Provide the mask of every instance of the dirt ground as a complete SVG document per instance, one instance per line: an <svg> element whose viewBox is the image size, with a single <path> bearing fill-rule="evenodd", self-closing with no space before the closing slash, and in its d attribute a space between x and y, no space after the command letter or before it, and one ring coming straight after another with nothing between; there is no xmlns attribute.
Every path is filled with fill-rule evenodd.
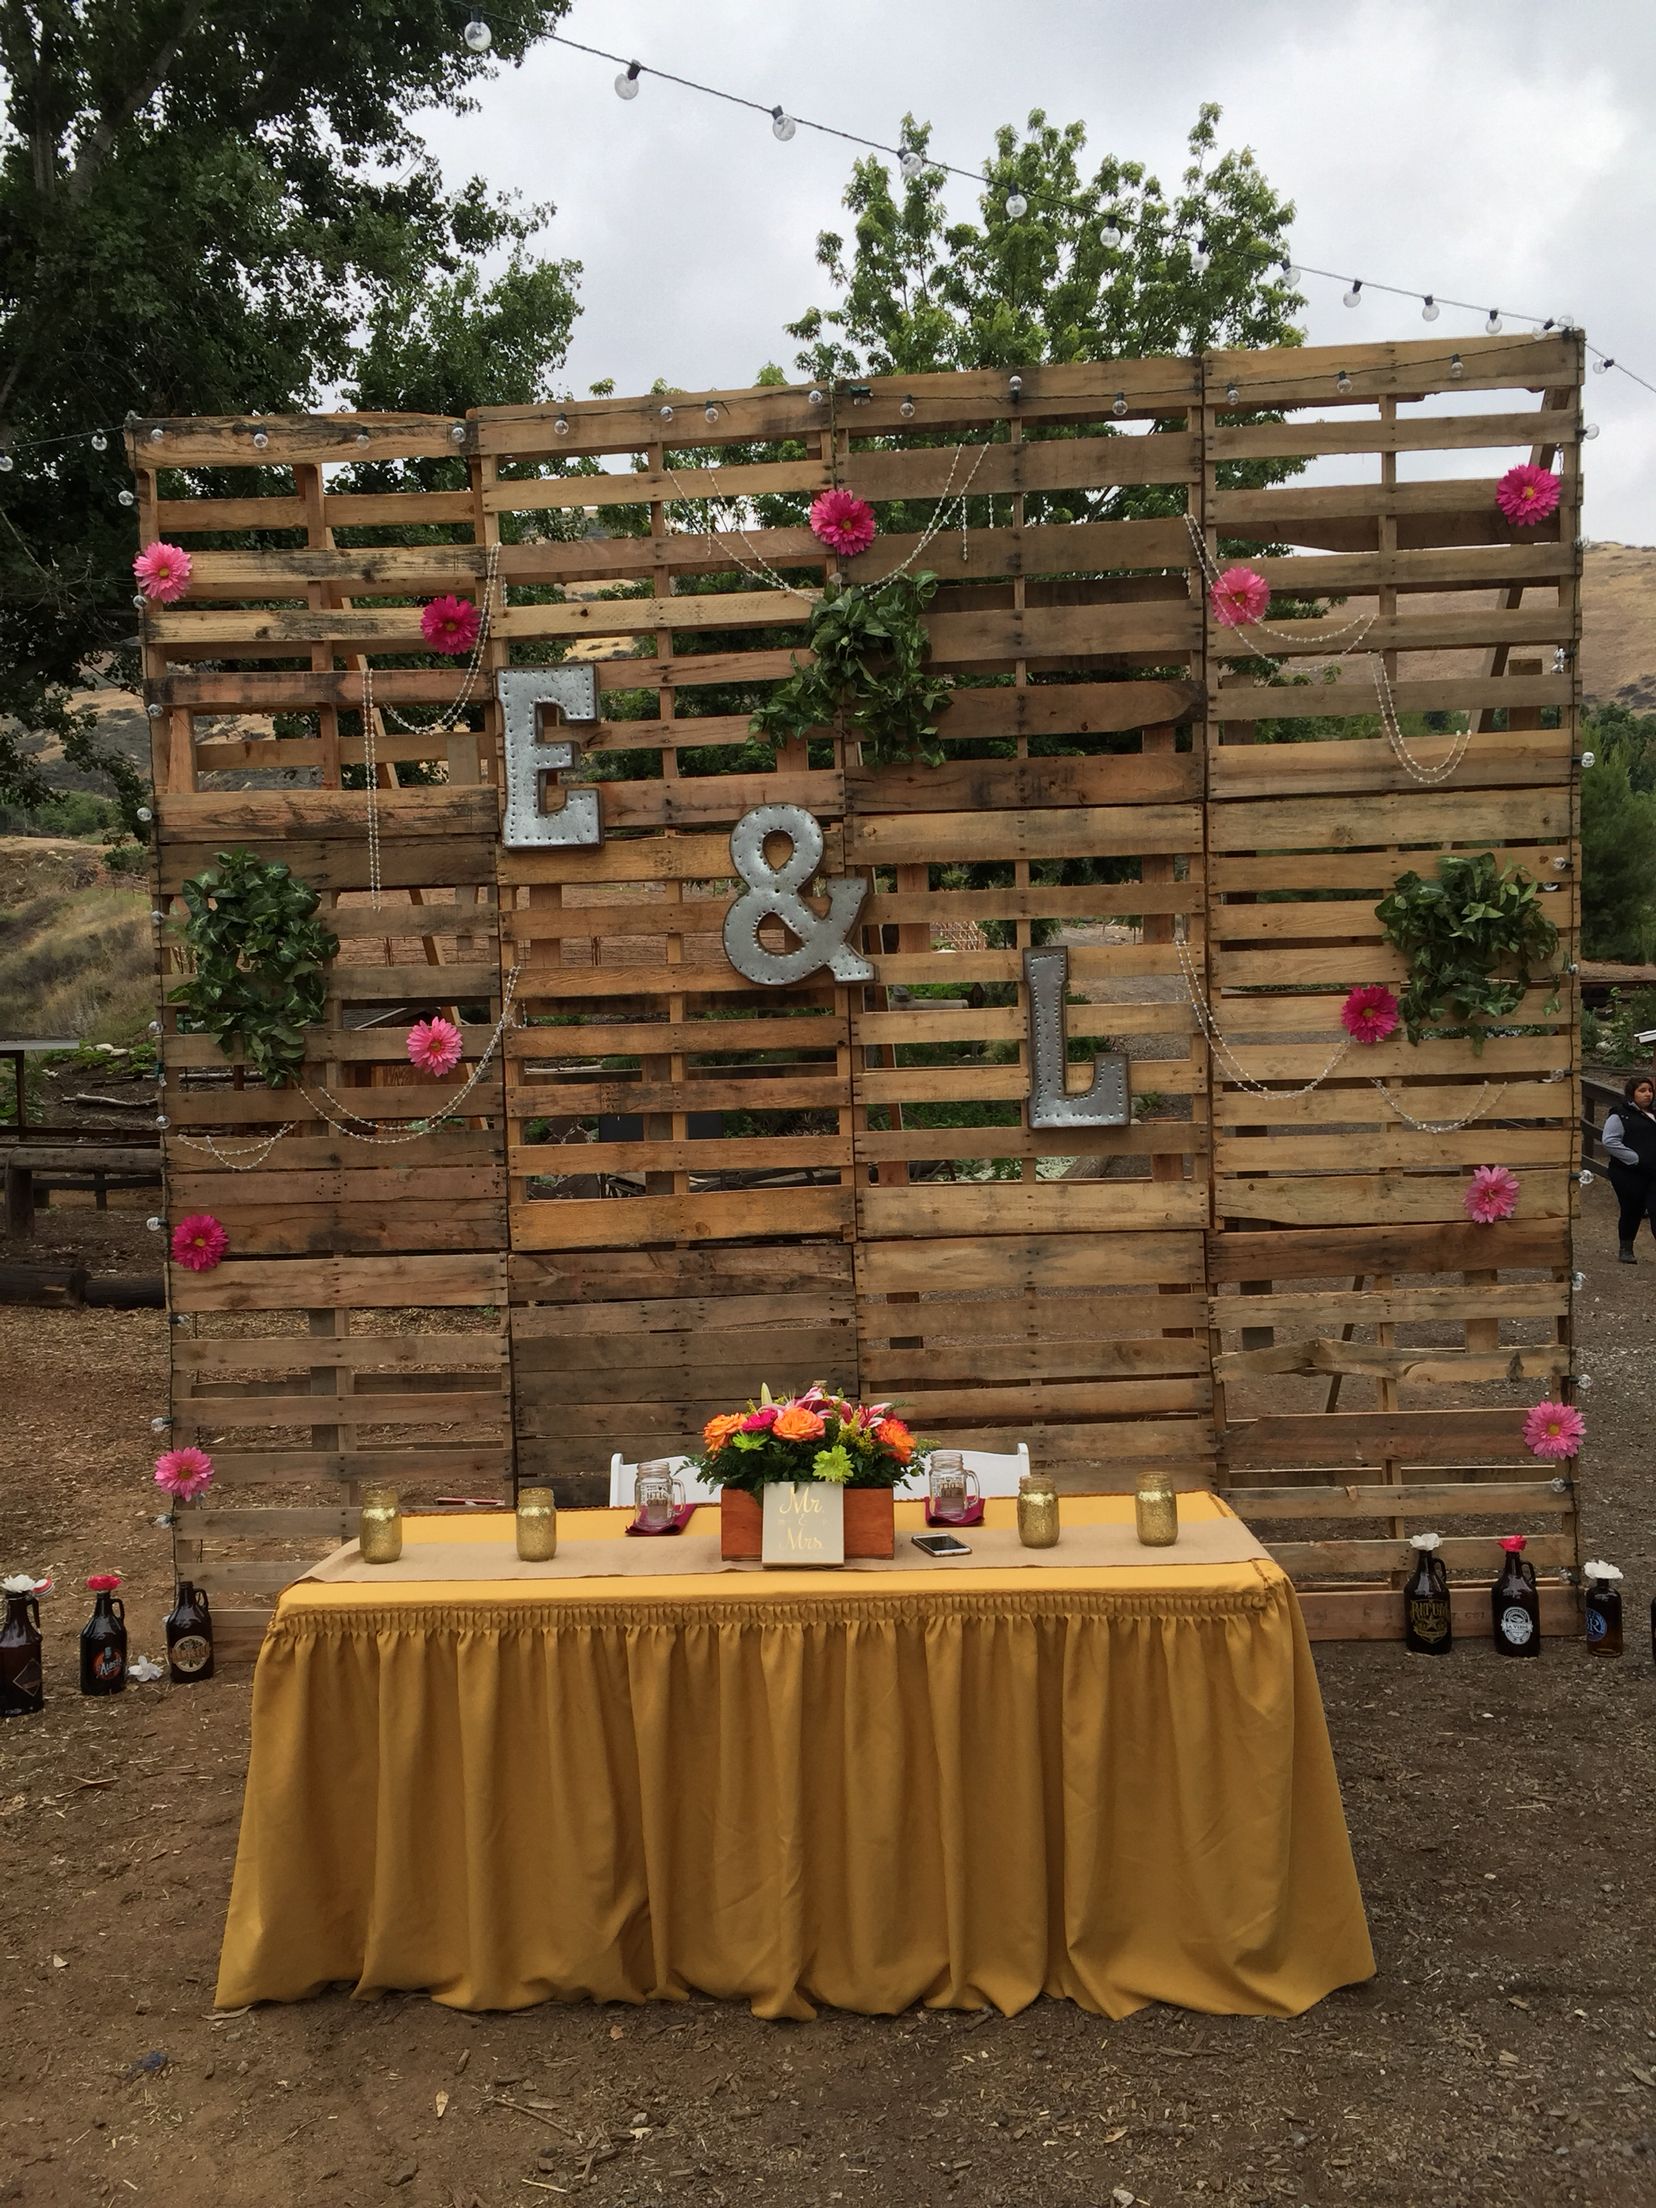
<svg viewBox="0 0 1656 2208"><path fill-rule="evenodd" d="M1615 1265L1610 1195L1597 1186L1585 1198L1583 1322L1592 1449L1584 1467L1589 1548L1627 1570L1628 1656L1616 1665L1562 1644L1521 1665L1467 1641L1447 1663L1409 1658L1399 1647L1321 1647L1317 1656L1381 1973L1292 2022L1215 2019L1156 2009L1115 2024L1048 2002L1015 2017L825 2015L811 2026L764 2024L725 2004L460 2016L413 1997L357 2005L342 1997L216 2018L211 1997L245 1766L249 1688L244 1674L190 1690L144 1685L109 1703L81 1700L72 1669L86 1572L125 1571L135 1652L157 1652L169 1585L164 1534L152 1527L148 1419L163 1390L161 1314L0 1309L7 1421L0 1457L0 1569L53 1569L46 1716L0 1726L0 2199L45 2208L212 2199L223 2208L264 2208L285 2198L426 2208L497 2208L550 2195L616 2208L652 2203L1028 2203L1060 2208L1193 2203L1580 2203L1609 2208L1656 2202L1656 1882L1651 1866L1656 1697L1646 1621L1656 1562L1648 1499L1655 1243L1635 1271Z"/></svg>

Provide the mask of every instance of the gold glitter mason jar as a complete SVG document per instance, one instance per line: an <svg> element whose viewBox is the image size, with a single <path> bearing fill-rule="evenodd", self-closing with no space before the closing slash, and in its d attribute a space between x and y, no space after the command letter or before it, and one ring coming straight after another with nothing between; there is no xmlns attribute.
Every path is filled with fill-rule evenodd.
<svg viewBox="0 0 1656 2208"><path fill-rule="evenodd" d="M372 1564L392 1564L401 1557L403 1546L403 1524L397 1489L391 1487L375 1486L364 1489L359 1522L359 1549L363 1561Z"/></svg>
<svg viewBox="0 0 1656 2208"><path fill-rule="evenodd" d="M519 1489L516 1507L516 1548L518 1557L525 1561L547 1561L556 1557L558 1536L556 1505L552 1489L545 1486L532 1486Z"/></svg>
<svg viewBox="0 0 1656 2208"><path fill-rule="evenodd" d="M1141 1544L1149 1546L1167 1546L1177 1543L1179 1530L1176 1493L1161 1475L1148 1475L1138 1487L1135 1496L1135 1513L1137 1537Z"/></svg>
<svg viewBox="0 0 1656 2208"><path fill-rule="evenodd" d="M1059 1539L1059 1504L1057 1492L1048 1475L1033 1474L1020 1479L1017 1500L1017 1524L1021 1544L1033 1548L1047 1548L1056 1545Z"/></svg>

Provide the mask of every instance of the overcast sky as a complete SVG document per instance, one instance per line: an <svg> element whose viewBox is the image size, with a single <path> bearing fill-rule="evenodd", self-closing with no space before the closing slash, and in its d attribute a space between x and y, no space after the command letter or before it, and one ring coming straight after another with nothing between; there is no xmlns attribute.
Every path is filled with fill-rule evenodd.
<svg viewBox="0 0 1656 2208"><path fill-rule="evenodd" d="M1296 203L1295 258L1365 278L1582 322L1590 340L1656 382L1656 151L1656 0L1348 0L1337 8L1289 0L608 0L578 0L563 28L571 37L891 143L905 109L933 122L935 154L969 168L986 158L994 128L1042 106L1055 122L1084 121L1091 152L1142 158L1172 190L1198 103L1222 103L1221 144L1249 144L1276 190ZM558 206L545 249L585 263L569 387L611 375L622 393L645 390L657 376L684 388L746 383L767 358L792 363L783 324L828 295L812 258L818 229L837 226L853 149L804 129L781 145L764 119L649 78L629 104L615 98L610 64L545 44L522 67L478 79L479 114L427 118L427 137L454 181L472 172ZM1615 374L1588 376L1587 412L1603 433L1587 450L1587 529L1595 537L1656 544L1656 396ZM1339 285L1305 279L1311 343L1426 336L1418 306L1378 294L1348 312ZM1474 334L1483 317L1446 307L1430 335ZM949 189L957 213L974 213L975 187L959 179Z"/></svg>

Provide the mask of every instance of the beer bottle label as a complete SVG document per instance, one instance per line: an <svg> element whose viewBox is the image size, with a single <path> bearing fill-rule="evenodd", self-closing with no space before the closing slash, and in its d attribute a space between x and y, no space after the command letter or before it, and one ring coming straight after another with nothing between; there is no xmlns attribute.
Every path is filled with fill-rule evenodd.
<svg viewBox="0 0 1656 2208"><path fill-rule="evenodd" d="M43 1675L40 1658L32 1653L12 1676L11 1684L16 1694L21 1698L33 1701L41 1698Z"/></svg>
<svg viewBox="0 0 1656 2208"><path fill-rule="evenodd" d="M1528 1611L1522 1605L1510 1604L1503 1609L1500 1619L1500 1628L1503 1638L1515 1646L1525 1645L1532 1637L1534 1630L1533 1622Z"/></svg>
<svg viewBox="0 0 1656 2208"><path fill-rule="evenodd" d="M204 1635L187 1632L172 1643L169 1653L171 1664L180 1672L193 1673L204 1669L212 1654L211 1644Z"/></svg>
<svg viewBox="0 0 1656 2208"><path fill-rule="evenodd" d="M1435 1597L1413 1599L1410 1604L1409 1615L1412 1630L1419 1640L1434 1642L1447 1638L1450 1630L1450 1606L1446 1599Z"/></svg>
<svg viewBox="0 0 1656 2208"><path fill-rule="evenodd" d="M91 1669L94 1677L101 1681L115 1680L121 1676L125 1667L124 1655L117 1647L106 1645L97 1649L92 1659Z"/></svg>

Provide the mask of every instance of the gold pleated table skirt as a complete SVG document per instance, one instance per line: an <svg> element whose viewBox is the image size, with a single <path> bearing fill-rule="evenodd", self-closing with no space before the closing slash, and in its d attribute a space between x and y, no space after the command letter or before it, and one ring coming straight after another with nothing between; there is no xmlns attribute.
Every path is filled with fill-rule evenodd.
<svg viewBox="0 0 1656 2208"><path fill-rule="evenodd" d="M516 2008L547 2000L745 1999L760 2016L808 2018L819 2004L884 2014L913 2005L1017 2011L1044 1992L1115 2017L1155 2000L1215 2013L1296 2014L1374 1967L1312 1660L1292 1587L1268 1559L1181 1563L1179 1547L1103 1569L932 1564L868 1574L794 1571L675 1575L669 1538L656 1577L302 1583L284 1594L257 1663L250 1772L217 1994L220 2006L305 1997L338 1982L361 1996L416 1988L460 2009ZM406 1543L492 1542L511 1558L511 1518L409 1520ZM562 1513L560 1546L620 1531L624 1512ZM1131 1498L1064 1498L1066 1525L1131 1516ZM1212 1497L1185 1496L1191 1526L1229 1513ZM702 1512L682 1541L717 1541L716 1513ZM922 1506L899 1504L899 1556Z"/></svg>

